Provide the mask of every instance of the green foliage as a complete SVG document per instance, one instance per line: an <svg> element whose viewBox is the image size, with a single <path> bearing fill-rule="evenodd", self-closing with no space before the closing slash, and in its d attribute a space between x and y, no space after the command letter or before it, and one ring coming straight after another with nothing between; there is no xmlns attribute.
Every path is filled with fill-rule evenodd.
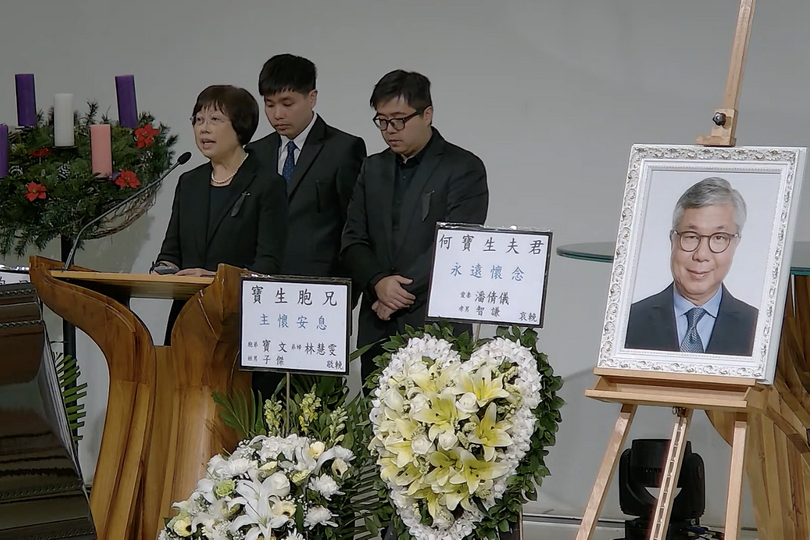
<svg viewBox="0 0 810 540"><path fill-rule="evenodd" d="M86 416L86 412L83 405L78 401L86 397L87 383L79 385L75 384L81 375L80 369L76 359L70 356L66 356L60 353L55 360L55 364L58 381L66 411L69 427L74 434L73 439L77 442L83 438L77 431L84 426L83 420Z"/></svg>
<svg viewBox="0 0 810 540"><path fill-rule="evenodd" d="M0 182L0 254L24 255L30 245L41 251L50 241L59 236L74 237L82 227L118 202L157 178L170 167L174 157L173 148L177 140L162 123L156 127L158 133L150 138L150 143L139 142L135 130L114 123L105 115L101 116L100 123L111 125L113 173L111 177L93 177L91 164L90 125L98 123L98 104L89 101L87 113L82 116L75 114L75 148L54 148L53 131L53 109L46 118L39 112L37 126L23 128L10 132L9 175ZM137 188L116 184L116 171L132 171L140 182ZM45 197L29 200L26 196L32 183L46 187ZM154 119L149 113L141 113L138 126L152 125ZM95 226L87 231L91 237L99 226Z"/></svg>
<svg viewBox="0 0 810 540"><path fill-rule="evenodd" d="M515 474L510 480L504 496L489 510L481 509L486 515L477 525L471 539L498 539L500 532L507 532L518 523L522 506L529 500L537 500L537 488L542 484L543 478L551 474L545 464L548 448L556 444L556 433L562 420L560 410L565 402L557 395L563 384L562 378L555 375L546 355L537 351L537 332L531 328L513 327L497 327L496 336L519 343L530 350L537 362L537 368L542 381L541 402L533 411L536 419L535 431L531 439L531 447L520 463ZM393 353L405 346L408 340L426 335L451 342L463 360L469 359L473 351L485 344L489 339L474 340L467 332L455 338L449 324L432 324L419 329L407 327L404 333L393 336L383 347L386 352L373 359L378 368L366 381L366 388L377 389L382 372L389 364ZM390 518L397 540L414 540L402 520L394 513ZM390 499L386 484L377 475L375 483L375 490L380 498Z"/></svg>

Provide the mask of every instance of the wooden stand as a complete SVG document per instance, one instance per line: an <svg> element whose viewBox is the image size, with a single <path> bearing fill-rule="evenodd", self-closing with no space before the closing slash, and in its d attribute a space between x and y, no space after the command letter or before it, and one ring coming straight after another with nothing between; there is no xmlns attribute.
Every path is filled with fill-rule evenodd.
<svg viewBox="0 0 810 540"><path fill-rule="evenodd" d="M736 143L735 135L738 112L738 106L744 67L754 14L755 0L741 0L730 64L722 107L716 110L713 119L715 126L709 136L699 136L696 141L697 145L733 147Z"/></svg>
<svg viewBox="0 0 810 540"><path fill-rule="evenodd" d="M585 396L623 405L612 434L576 539L586 540L591 538L636 409L640 405L673 407L676 418L662 477L659 499L651 519L650 540L664 540L693 410L705 410L711 422L732 448L724 532L726 540L738 540L744 470L748 476L758 529L758 540L805 540L810 536L810 362L810 276L793 276L788 293L774 386L764 386L753 380L596 369L597 383ZM741 0L727 83L722 108L715 110L712 135L697 137L697 145L734 147L740 89L756 0Z"/></svg>
<svg viewBox="0 0 810 540"><path fill-rule="evenodd" d="M665 540L671 510L693 410L705 410L713 424L732 447L725 524L725 540L739 539L742 488L747 454L760 457L765 461L749 460L748 475L754 497L760 540L805 539L810 533L806 506L802 503L810 499L810 442L807 435L810 423L803 419L810 409L801 408L797 411L791 405L810 398L804 387L787 390L781 369L779 383L771 387L758 384L752 379L730 379L706 376L668 375L664 377L654 373L596 369L599 378L593 389L586 391L586 396L604 401L622 403L622 408L611 437L577 536L577 540L591 539L637 407L641 405L672 407L676 417L661 482L659 499L651 520L650 540ZM785 349L784 340L779 356ZM800 475L791 479L791 473Z"/></svg>
<svg viewBox="0 0 810 540"><path fill-rule="evenodd" d="M197 481L205 475L205 466L212 455L237 445L236 433L224 425L210 396L212 391L225 392L231 389L250 390L250 374L237 370L240 269L221 264L215 278L112 274L73 269L61 272L62 263L39 257L31 257L30 278L43 302L60 316L86 333L100 347L107 361L110 379L108 405L90 502L99 540L155 539L163 525L162 518L170 515L172 502L184 500L193 492ZM127 306L131 297L189 300L175 322L171 347L155 346L146 326Z"/></svg>

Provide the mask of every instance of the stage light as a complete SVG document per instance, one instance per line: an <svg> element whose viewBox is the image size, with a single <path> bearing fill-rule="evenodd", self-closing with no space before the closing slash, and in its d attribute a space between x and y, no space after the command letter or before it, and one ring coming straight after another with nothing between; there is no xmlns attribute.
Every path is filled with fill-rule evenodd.
<svg viewBox="0 0 810 540"><path fill-rule="evenodd" d="M649 535L650 522L658 499L648 490L660 486L670 440L664 439L640 439L633 441L631 447L623 452L619 466L619 492L621 510L626 514L635 518L625 522L625 540L646 540ZM704 464L702 458L691 450L691 443L687 441L677 486L679 490L673 501L667 536L667 540L683 540L696 538L694 531L700 527L699 520L705 510L705 483Z"/></svg>

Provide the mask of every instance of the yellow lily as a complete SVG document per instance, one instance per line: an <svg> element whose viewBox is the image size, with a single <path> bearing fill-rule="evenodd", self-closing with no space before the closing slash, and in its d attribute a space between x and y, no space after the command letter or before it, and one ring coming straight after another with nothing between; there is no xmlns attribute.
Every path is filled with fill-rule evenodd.
<svg viewBox="0 0 810 540"><path fill-rule="evenodd" d="M415 499L422 499L426 501L429 513L436 522L436 520L444 517L447 513L447 509L445 505L443 494L438 494L434 492L429 488L425 488L413 494Z"/></svg>
<svg viewBox="0 0 810 540"><path fill-rule="evenodd" d="M414 483L420 483L419 480L421 474L418 468L413 463L409 463L394 479L394 483L399 486L408 486Z"/></svg>
<svg viewBox="0 0 810 540"><path fill-rule="evenodd" d="M443 493L444 501L447 507L451 512L455 511L459 504L467 511L473 511L475 507L467 488L467 484L449 484L443 488Z"/></svg>
<svg viewBox="0 0 810 540"><path fill-rule="evenodd" d="M392 481L397 475L400 469L401 468L397 466L395 461L389 457L379 458L378 463L381 469L380 474L381 479L385 481Z"/></svg>
<svg viewBox="0 0 810 540"><path fill-rule="evenodd" d="M487 480L494 480L505 474L508 470L509 466L504 463L500 463L485 461L480 461L467 450L460 448L458 451L462 466L462 470L454 475L450 480L450 484L462 484L466 483L469 493L475 493L481 483Z"/></svg>
<svg viewBox="0 0 810 540"><path fill-rule="evenodd" d="M478 444L482 446L484 451L484 457L486 461L491 461L495 458L496 447L505 447L512 444L512 440L507 431L512 425L505 421L497 422L497 407L495 403L490 403L486 410L484 417L479 422L476 416L471 421L476 424L474 431L468 435L468 440L472 443Z"/></svg>
<svg viewBox="0 0 810 540"><path fill-rule="evenodd" d="M449 366L439 373L435 366L428 371L411 374L412 379L419 389L429 396L439 394L445 389L454 385L459 368L455 366ZM410 389L409 395L418 391L415 389Z"/></svg>
<svg viewBox="0 0 810 540"><path fill-rule="evenodd" d="M480 368L473 374L460 370L457 376L458 382L453 389L454 394L465 394L469 393L474 395L480 408L483 407L492 400L500 398L505 398L509 397L509 393L504 389L502 377L499 376L493 379L491 369L485 365Z"/></svg>
<svg viewBox="0 0 810 540"><path fill-rule="evenodd" d="M397 429L403 436L407 440L412 440L414 432L418 427L418 423L413 420L406 418L399 418L394 421Z"/></svg>
<svg viewBox="0 0 810 540"><path fill-rule="evenodd" d="M384 391L381 396L381 400L386 409L386 413L389 417L397 417L404 412L404 398L397 389L392 388Z"/></svg>
<svg viewBox="0 0 810 540"><path fill-rule="evenodd" d="M384 442L385 449L387 450L396 456L396 463L399 468L403 467L412 461L414 457L412 452L411 441L392 436L389 436Z"/></svg>
<svg viewBox="0 0 810 540"><path fill-rule="evenodd" d="M457 473L456 467L458 460L458 454L455 452L436 451L428 456L428 462L434 467L425 477L424 482L428 485L436 485L444 487L452 476Z"/></svg>
<svg viewBox="0 0 810 540"><path fill-rule="evenodd" d="M450 389L445 389L442 393L431 398L431 408L420 411L414 415L415 419L431 426L428 433L431 440L435 440L440 435L445 432L454 433L459 420L469 418L469 414L458 410L455 401L455 397Z"/></svg>

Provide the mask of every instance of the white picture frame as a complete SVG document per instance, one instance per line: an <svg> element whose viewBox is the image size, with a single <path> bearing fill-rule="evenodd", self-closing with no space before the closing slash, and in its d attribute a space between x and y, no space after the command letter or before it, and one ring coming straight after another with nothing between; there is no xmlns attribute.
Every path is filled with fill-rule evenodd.
<svg viewBox="0 0 810 540"><path fill-rule="evenodd" d="M779 147L715 147L639 144L632 146L623 198L597 367L623 370L752 378L769 385L773 382L790 270L796 219L807 148ZM709 243L723 244L730 236L714 235L698 238L699 248L685 255L679 239L703 223L695 207L688 213L675 214L681 196L695 200L695 193L704 193L717 183L703 179L724 178L744 201L748 212L738 239L733 237L724 255L710 251ZM685 352L673 347L673 338L679 348L687 319L681 291L700 305L700 295L691 294L698 287L708 295L712 287L721 291L714 298L714 312L701 313L711 325L703 352ZM741 215L736 209L729 233L736 227Z"/></svg>

